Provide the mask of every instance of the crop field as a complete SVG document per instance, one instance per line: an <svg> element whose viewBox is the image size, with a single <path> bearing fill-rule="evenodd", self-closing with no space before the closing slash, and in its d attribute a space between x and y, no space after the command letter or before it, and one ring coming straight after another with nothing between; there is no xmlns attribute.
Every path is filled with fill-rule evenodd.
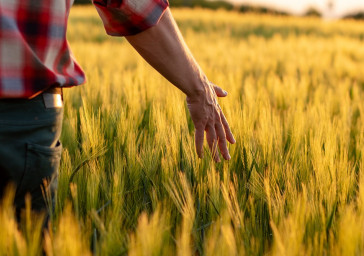
<svg viewBox="0 0 364 256"><path fill-rule="evenodd" d="M230 95L219 100L238 143L229 146L232 159L217 164L213 162L206 146L205 159L198 159L194 147L194 128L187 109L184 95L150 67L132 48L125 39L106 36L98 15L93 7L74 7L71 12L68 33L69 42L76 58L86 72L88 81L85 85L65 90L65 104L62 140L63 150L57 195L47 231L42 235L42 217L27 211L18 229L11 205L11 193L2 203L0 209L0 255L63 255L301 255L364 255L364 34L363 23L351 21L329 21L312 18L279 17L197 9L176 9L172 11L191 50L210 80L227 90Z"/></svg>

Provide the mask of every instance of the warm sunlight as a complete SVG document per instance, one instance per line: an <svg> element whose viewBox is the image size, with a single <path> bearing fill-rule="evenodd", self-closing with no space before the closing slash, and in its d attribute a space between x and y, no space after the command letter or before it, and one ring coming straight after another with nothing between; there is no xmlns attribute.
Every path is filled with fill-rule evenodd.
<svg viewBox="0 0 364 256"><path fill-rule="evenodd" d="M266 5L271 7L275 7L283 10L292 12L296 14L300 14L304 12L307 8L312 7L319 9L323 13L325 17L339 17L352 12L360 10L364 10L364 1L360 0L302 0L298 1L284 0L231 0L231 2L242 4Z"/></svg>

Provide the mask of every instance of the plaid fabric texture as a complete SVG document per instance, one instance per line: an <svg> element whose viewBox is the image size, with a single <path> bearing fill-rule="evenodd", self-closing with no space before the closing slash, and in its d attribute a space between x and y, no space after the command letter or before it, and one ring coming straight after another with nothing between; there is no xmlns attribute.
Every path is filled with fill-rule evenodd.
<svg viewBox="0 0 364 256"><path fill-rule="evenodd" d="M34 97L51 86L68 87L81 84L86 80L83 72L72 56L66 39L67 19L74 0L0 0L0 98L30 98ZM108 34L120 36L135 34L144 30L156 24L168 5L168 0L92 0L103 21Z"/></svg>
<svg viewBox="0 0 364 256"><path fill-rule="evenodd" d="M106 32L112 36L124 36L136 34L157 24L164 11L169 6L168 0L92 0L99 14L103 21Z"/></svg>

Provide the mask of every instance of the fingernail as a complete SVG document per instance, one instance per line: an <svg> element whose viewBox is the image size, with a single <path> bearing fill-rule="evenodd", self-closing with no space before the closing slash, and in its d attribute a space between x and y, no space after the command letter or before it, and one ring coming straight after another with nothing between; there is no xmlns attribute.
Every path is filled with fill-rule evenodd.
<svg viewBox="0 0 364 256"><path fill-rule="evenodd" d="M228 95L228 92L224 90L223 91L226 96Z"/></svg>
<svg viewBox="0 0 364 256"><path fill-rule="evenodd" d="M228 154L227 159L228 160L232 159L231 158L230 154Z"/></svg>

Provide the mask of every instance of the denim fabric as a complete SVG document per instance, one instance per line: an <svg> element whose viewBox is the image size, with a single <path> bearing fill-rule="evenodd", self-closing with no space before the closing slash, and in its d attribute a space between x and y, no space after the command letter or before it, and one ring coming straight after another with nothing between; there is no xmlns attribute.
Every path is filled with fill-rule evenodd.
<svg viewBox="0 0 364 256"><path fill-rule="evenodd" d="M47 208L42 194L44 179L49 180L49 186L45 189L50 189L52 194L54 193L58 172L62 148L59 138L61 133L63 114L63 107L59 108L46 108L43 99L43 94L31 100L17 99L0 100L0 197L2 197L5 186L9 183L15 184L16 190L14 203L17 212L25 206L24 196L29 192L32 200L32 208L39 211Z"/></svg>

